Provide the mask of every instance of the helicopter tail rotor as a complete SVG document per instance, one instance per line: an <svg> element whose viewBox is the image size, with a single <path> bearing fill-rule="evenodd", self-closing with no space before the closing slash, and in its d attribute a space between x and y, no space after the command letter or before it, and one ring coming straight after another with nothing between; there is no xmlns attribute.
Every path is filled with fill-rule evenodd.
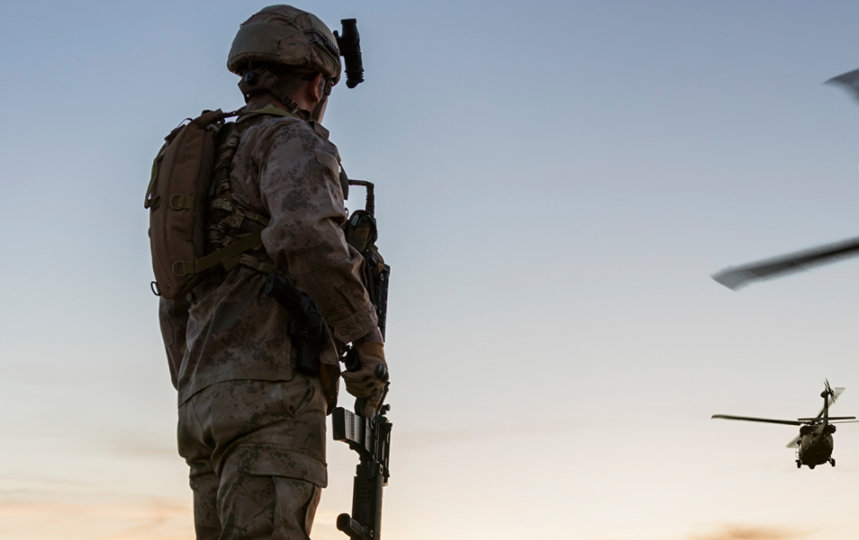
<svg viewBox="0 0 859 540"><path fill-rule="evenodd" d="M830 399L830 403L836 403L837 399L845 389L844 387L838 387L832 388L827 378L824 381L825 386L824 390L821 394L821 397Z"/></svg>

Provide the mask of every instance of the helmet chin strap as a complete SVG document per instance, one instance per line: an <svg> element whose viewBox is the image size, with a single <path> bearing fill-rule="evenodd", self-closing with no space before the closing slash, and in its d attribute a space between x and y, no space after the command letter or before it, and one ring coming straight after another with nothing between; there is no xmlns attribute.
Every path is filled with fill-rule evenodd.
<svg viewBox="0 0 859 540"><path fill-rule="evenodd" d="M254 95L267 92L272 94L286 107L289 112L307 120L321 121L327 106L327 101L333 85L330 79L325 79L321 98L312 111L301 109L298 105L281 85L279 76L266 69L255 69L251 68L242 75L238 84L246 102Z"/></svg>
<svg viewBox="0 0 859 540"><path fill-rule="evenodd" d="M238 82L238 86L244 97L246 103L252 96L263 93L271 93L286 107L289 112L303 117L308 113L299 108L293 99L280 86L279 81L279 77L266 69L250 69L243 74Z"/></svg>
<svg viewBox="0 0 859 540"><path fill-rule="evenodd" d="M328 97L327 95L323 95L322 99L318 102L314 109L310 114L310 118L316 122L321 123L325 110L326 110Z"/></svg>
<svg viewBox="0 0 859 540"><path fill-rule="evenodd" d="M314 109L311 113L311 118L318 123L321 123L324 114L327 106L327 102L333 86L334 84L334 80L325 78L323 84L322 95L320 100L314 108Z"/></svg>

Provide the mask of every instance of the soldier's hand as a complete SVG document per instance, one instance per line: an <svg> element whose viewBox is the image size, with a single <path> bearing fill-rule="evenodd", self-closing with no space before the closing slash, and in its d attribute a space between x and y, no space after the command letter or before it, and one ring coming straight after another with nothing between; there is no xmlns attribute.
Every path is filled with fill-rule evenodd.
<svg viewBox="0 0 859 540"><path fill-rule="evenodd" d="M342 375L348 392L357 398L364 398L364 406L361 414L367 417L372 417L380 402L387 379L387 366L384 353L384 346L382 342L373 341L363 342L359 341L353 344L358 358L359 368L354 371L344 371ZM378 366L384 366L385 377L379 377L380 371Z"/></svg>

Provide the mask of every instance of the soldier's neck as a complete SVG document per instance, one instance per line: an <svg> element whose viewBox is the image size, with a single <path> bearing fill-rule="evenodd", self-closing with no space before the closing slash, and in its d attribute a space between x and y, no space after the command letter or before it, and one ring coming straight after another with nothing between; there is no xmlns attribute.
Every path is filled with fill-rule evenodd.
<svg viewBox="0 0 859 540"><path fill-rule="evenodd" d="M271 94L266 93L253 96L247 101L246 108L250 110L260 109L270 105L284 110L289 111L293 108L288 106Z"/></svg>

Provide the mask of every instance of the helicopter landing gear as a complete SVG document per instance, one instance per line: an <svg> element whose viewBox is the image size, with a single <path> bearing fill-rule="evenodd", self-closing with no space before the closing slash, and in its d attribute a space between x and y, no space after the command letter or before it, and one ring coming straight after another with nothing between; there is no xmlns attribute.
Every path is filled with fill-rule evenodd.
<svg viewBox="0 0 859 540"><path fill-rule="evenodd" d="M810 464L808 465L810 469L814 469L815 467L815 465L814 464Z"/></svg>
<svg viewBox="0 0 859 540"><path fill-rule="evenodd" d="M830 458L828 461L832 467L835 467L836 463L834 458Z"/></svg>
<svg viewBox="0 0 859 540"><path fill-rule="evenodd" d="M801 468L801 464L802 465L800 460L798 459L797 458L796 463L797 468Z"/></svg>

